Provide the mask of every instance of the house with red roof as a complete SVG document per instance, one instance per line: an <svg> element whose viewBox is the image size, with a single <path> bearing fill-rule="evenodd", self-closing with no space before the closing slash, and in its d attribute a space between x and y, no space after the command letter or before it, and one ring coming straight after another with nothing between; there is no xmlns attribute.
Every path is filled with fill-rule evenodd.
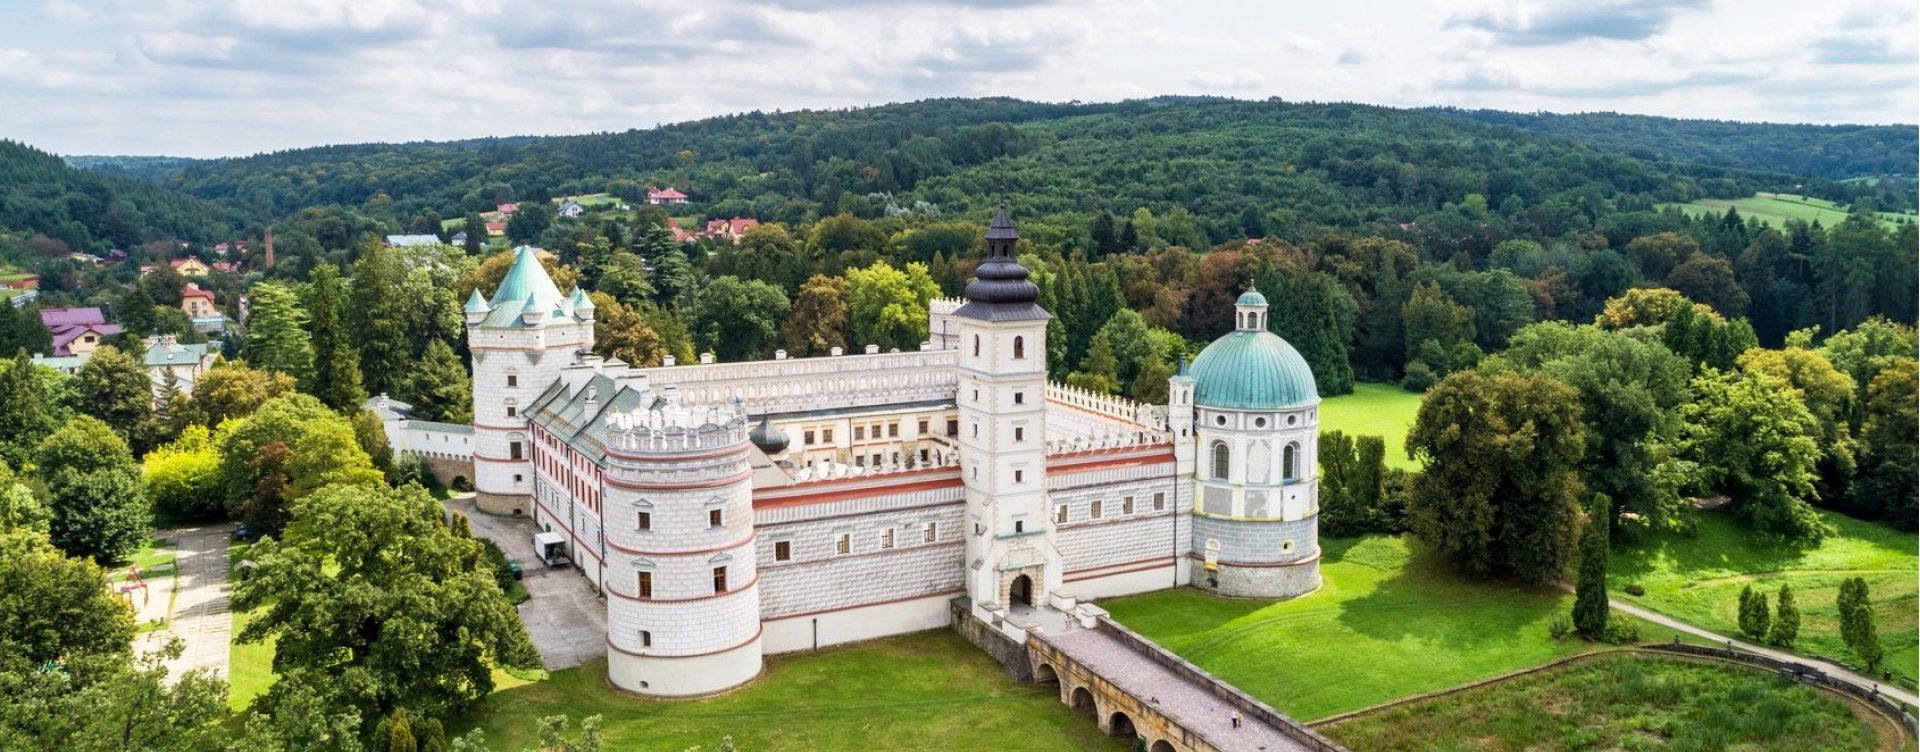
<svg viewBox="0 0 1920 752"><path fill-rule="evenodd" d="M655 205L683 205L689 203L689 197L670 186L662 190L649 185L647 191L648 203Z"/></svg>
<svg viewBox="0 0 1920 752"><path fill-rule="evenodd" d="M709 220L703 233L705 237L717 240L724 240L737 245L747 231L759 226L758 219L737 217L729 219L715 219Z"/></svg>
<svg viewBox="0 0 1920 752"><path fill-rule="evenodd" d="M207 318L219 315L215 302L215 297L212 291L200 289L196 283L188 283L182 291L181 309L191 318L196 319Z"/></svg>
<svg viewBox="0 0 1920 752"><path fill-rule="evenodd" d="M675 219L669 217L667 221L667 229L669 229L675 241L683 244L692 243L697 241L697 236L684 230L680 227Z"/></svg>
<svg viewBox="0 0 1920 752"><path fill-rule="evenodd" d="M105 338L120 334L124 330L119 325L107 323L101 310L97 307L80 307L76 308L44 308L39 311L43 323L52 335L52 355L60 357L91 354Z"/></svg>
<svg viewBox="0 0 1920 752"><path fill-rule="evenodd" d="M508 223L504 222L489 221L484 223L486 232L489 237L504 236Z"/></svg>
<svg viewBox="0 0 1920 752"><path fill-rule="evenodd" d="M518 203L502 203L497 205L496 212L505 217L510 216L518 211Z"/></svg>

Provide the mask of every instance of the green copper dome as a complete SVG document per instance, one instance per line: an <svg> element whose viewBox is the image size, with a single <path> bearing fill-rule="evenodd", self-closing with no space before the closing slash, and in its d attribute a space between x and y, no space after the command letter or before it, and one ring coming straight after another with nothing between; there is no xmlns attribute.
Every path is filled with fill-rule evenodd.
<svg viewBox="0 0 1920 752"><path fill-rule="evenodd" d="M1254 289L1250 289L1241 295L1236 302L1236 306L1265 306L1269 305L1263 294Z"/></svg>
<svg viewBox="0 0 1920 752"><path fill-rule="evenodd" d="M1266 331L1241 330L1222 336L1204 349L1192 364L1191 374L1195 381L1194 403L1199 406L1243 410L1266 410L1314 404L1319 401L1314 377L1307 363L1294 347L1278 336Z"/></svg>

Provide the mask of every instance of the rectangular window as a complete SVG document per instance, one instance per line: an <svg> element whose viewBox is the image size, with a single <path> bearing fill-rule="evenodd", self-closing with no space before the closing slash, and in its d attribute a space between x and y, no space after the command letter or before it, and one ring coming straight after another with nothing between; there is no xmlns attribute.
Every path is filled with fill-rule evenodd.
<svg viewBox="0 0 1920 752"><path fill-rule="evenodd" d="M1014 482L1017 484L1023 482L1024 470L1014 470Z"/></svg>
<svg viewBox="0 0 1920 752"><path fill-rule="evenodd" d="M807 445L811 445L815 443L815 432L812 430L807 430L803 432L803 444Z"/></svg>
<svg viewBox="0 0 1920 752"><path fill-rule="evenodd" d="M524 451L522 442L516 441L510 442L509 449L510 460L520 460L524 459Z"/></svg>
<svg viewBox="0 0 1920 752"><path fill-rule="evenodd" d="M791 558L791 543L788 541L778 541L774 543L774 557L776 561L789 561Z"/></svg>
<svg viewBox="0 0 1920 752"><path fill-rule="evenodd" d="M1013 401L1015 405L1024 404L1024 392L1018 391L1013 392Z"/></svg>
<svg viewBox="0 0 1920 752"><path fill-rule="evenodd" d="M1102 501L1095 499L1090 504L1090 519L1100 519L1102 516Z"/></svg>
<svg viewBox="0 0 1920 752"><path fill-rule="evenodd" d="M1014 532L1019 533L1024 532L1024 520L1015 520L1015 528Z"/></svg>
<svg viewBox="0 0 1920 752"><path fill-rule="evenodd" d="M883 549L890 549L894 547L895 536L895 532L891 527L882 531L880 539L880 547Z"/></svg>
<svg viewBox="0 0 1920 752"><path fill-rule="evenodd" d="M1024 441L1024 427L1016 427L1014 439L1016 443Z"/></svg>
<svg viewBox="0 0 1920 752"><path fill-rule="evenodd" d="M516 407L510 405L506 407L506 413L507 417L516 417Z"/></svg>
<svg viewBox="0 0 1920 752"><path fill-rule="evenodd" d="M858 455L853 458L857 467L866 467L866 455Z"/></svg>
<svg viewBox="0 0 1920 752"><path fill-rule="evenodd" d="M850 553L850 534L841 533L836 537L835 548L836 554L843 555Z"/></svg>
<svg viewBox="0 0 1920 752"><path fill-rule="evenodd" d="M857 425L853 427L853 441L861 441L865 439L866 433L865 426Z"/></svg>
<svg viewBox="0 0 1920 752"><path fill-rule="evenodd" d="M834 441L833 428L822 429L822 441L825 443L831 443Z"/></svg>
<svg viewBox="0 0 1920 752"><path fill-rule="evenodd" d="M648 599L652 597L652 572L642 571L638 573L638 597L644 599Z"/></svg>
<svg viewBox="0 0 1920 752"><path fill-rule="evenodd" d="M1130 496L1126 496L1123 499L1121 514L1132 514L1134 511L1134 497Z"/></svg>
<svg viewBox="0 0 1920 752"><path fill-rule="evenodd" d="M713 569L713 584L715 593L724 593L728 591L727 582L727 568L723 566Z"/></svg>
<svg viewBox="0 0 1920 752"><path fill-rule="evenodd" d="M946 435L950 437L958 436L959 421L956 419L949 419L947 422L947 426Z"/></svg>
<svg viewBox="0 0 1920 752"><path fill-rule="evenodd" d="M917 433L922 436L926 436L929 432L929 420L922 418L917 422Z"/></svg>
<svg viewBox="0 0 1920 752"><path fill-rule="evenodd" d="M1067 504L1060 504L1056 506L1056 513L1055 520L1056 524L1062 524L1068 522L1069 508Z"/></svg>
<svg viewBox="0 0 1920 752"><path fill-rule="evenodd" d="M882 462L882 455L877 453L871 455L871 463L873 467L877 468L881 466Z"/></svg>
<svg viewBox="0 0 1920 752"><path fill-rule="evenodd" d="M899 422L894 422L889 424L888 425L888 438L897 438L899 435Z"/></svg>
<svg viewBox="0 0 1920 752"><path fill-rule="evenodd" d="M517 387L518 384L517 375L513 374L509 374L506 378L506 387Z"/></svg>
<svg viewBox="0 0 1920 752"><path fill-rule="evenodd" d="M637 529L641 531L651 531L651 513L642 511L637 513Z"/></svg>
<svg viewBox="0 0 1920 752"><path fill-rule="evenodd" d="M723 510L719 509L709 510L709 522L710 528L724 527L724 519Z"/></svg>
<svg viewBox="0 0 1920 752"><path fill-rule="evenodd" d="M640 636L642 647L651 647L652 643L651 635L650 631L644 630L640 630Z"/></svg>
<svg viewBox="0 0 1920 752"><path fill-rule="evenodd" d="M923 525L923 541L929 543L937 542L937 523L928 522Z"/></svg>
<svg viewBox="0 0 1920 752"><path fill-rule="evenodd" d="M1155 511L1164 511L1165 507L1165 496L1164 492L1156 492L1154 496L1154 507Z"/></svg>

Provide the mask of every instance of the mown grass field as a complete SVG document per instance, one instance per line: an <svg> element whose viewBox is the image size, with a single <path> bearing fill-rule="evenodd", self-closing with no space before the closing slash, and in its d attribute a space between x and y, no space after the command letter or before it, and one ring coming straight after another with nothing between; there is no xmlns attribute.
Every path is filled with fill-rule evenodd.
<svg viewBox="0 0 1920 752"><path fill-rule="evenodd" d="M1786 221L1795 219L1808 222L1819 221L1823 226L1831 227L1848 217L1849 211L1840 205L1821 199L1791 194L1763 193L1745 199L1700 199L1684 204L1661 204L1659 207L1676 206L1690 216L1723 216L1730 205L1735 208L1744 216L1757 217L1768 226L1783 227ZM1910 213L1878 212L1877 216L1888 226L1893 226L1903 217L1910 220L1915 216Z"/></svg>
<svg viewBox="0 0 1920 752"><path fill-rule="evenodd" d="M1818 547L1798 549L1784 546L1755 535L1740 521L1726 512L1701 512L1696 534L1656 533L1632 548L1616 551L1608 563L1611 595L1730 636L1738 636L1738 593L1749 584L1768 595L1771 606L1781 583L1791 584L1802 619L1796 651L1857 663L1840 637L1836 600L1840 581L1857 575L1867 579L1888 668L1911 687L1920 672L1920 626L1916 626L1916 610L1920 608L1920 545L1913 534L1833 513L1821 511L1832 532ZM1632 596L1623 590L1631 583L1645 589L1644 596Z"/></svg>
<svg viewBox="0 0 1920 752"><path fill-rule="evenodd" d="M276 678L272 668L274 649L271 640L261 643L243 644L238 641L240 633L250 619L251 612L234 610L228 673L230 707L236 710L243 710L269 689ZM229 550L229 582L238 582L238 575L234 568L245 559L251 544L243 541L233 541Z"/></svg>
<svg viewBox="0 0 1920 752"><path fill-rule="evenodd" d="M1318 730L1354 750L1486 750L1512 751L1681 749L1686 750L1874 750L1880 734L1841 700L1761 671L1689 661L1622 656L1595 659L1372 714Z"/></svg>
<svg viewBox="0 0 1920 752"><path fill-rule="evenodd" d="M1419 465L1407 456L1405 449L1406 436L1416 417L1423 394L1404 390L1394 384L1355 383L1353 393L1324 399L1320 408L1320 430L1324 432L1338 430L1351 436L1368 435L1383 437L1386 445L1386 461L1388 466L1417 471Z"/></svg>
<svg viewBox="0 0 1920 752"><path fill-rule="evenodd" d="M1550 616L1569 612L1572 596L1551 588L1528 588L1512 583L1475 581L1457 573L1448 563L1405 536L1373 536L1357 539L1323 539L1322 590L1284 602L1218 598L1193 589L1179 589L1101 602L1115 619L1280 710L1302 720L1318 719L1411 695L1460 685L1605 647L1570 638L1556 641L1547 633ZM1643 636L1666 637L1643 624Z"/></svg>
<svg viewBox="0 0 1920 752"><path fill-rule="evenodd" d="M696 746L713 750L729 734L741 750L977 750L1000 749L1119 752L1128 748L1059 702L1054 685L1016 684L1004 676L998 663L951 631L935 630L805 654L769 657L764 675L745 688L711 699L658 702L626 696L607 687L603 661L553 673L545 680L495 692L466 718L450 727L451 734L481 727L495 750L532 748L536 721L543 716L566 714L577 721L596 714L604 716L605 749L681 750Z"/></svg>

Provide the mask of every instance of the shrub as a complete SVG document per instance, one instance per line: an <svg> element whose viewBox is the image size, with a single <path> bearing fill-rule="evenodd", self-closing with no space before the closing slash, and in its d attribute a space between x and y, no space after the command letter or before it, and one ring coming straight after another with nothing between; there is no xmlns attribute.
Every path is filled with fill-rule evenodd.
<svg viewBox="0 0 1920 752"><path fill-rule="evenodd" d="M1439 379L1432 369L1424 362L1416 360L1406 365L1405 374L1400 384L1404 390L1416 392L1425 392Z"/></svg>
<svg viewBox="0 0 1920 752"><path fill-rule="evenodd" d="M1551 637L1556 640L1563 639L1572 632L1573 626L1569 617L1565 614L1555 612L1550 618L1548 624L1548 630Z"/></svg>
<svg viewBox="0 0 1920 752"><path fill-rule="evenodd" d="M1616 612L1611 614L1608 620L1605 637L1605 641L1614 644L1629 644L1639 641L1638 624L1630 617L1624 614Z"/></svg>
<svg viewBox="0 0 1920 752"><path fill-rule="evenodd" d="M1626 585L1623 589L1626 593L1632 596L1645 596L1645 589L1637 583Z"/></svg>
<svg viewBox="0 0 1920 752"><path fill-rule="evenodd" d="M496 583L504 595L511 595L515 583L512 577L508 559L503 550L492 539L480 538L485 552L484 556L492 570Z"/></svg>

